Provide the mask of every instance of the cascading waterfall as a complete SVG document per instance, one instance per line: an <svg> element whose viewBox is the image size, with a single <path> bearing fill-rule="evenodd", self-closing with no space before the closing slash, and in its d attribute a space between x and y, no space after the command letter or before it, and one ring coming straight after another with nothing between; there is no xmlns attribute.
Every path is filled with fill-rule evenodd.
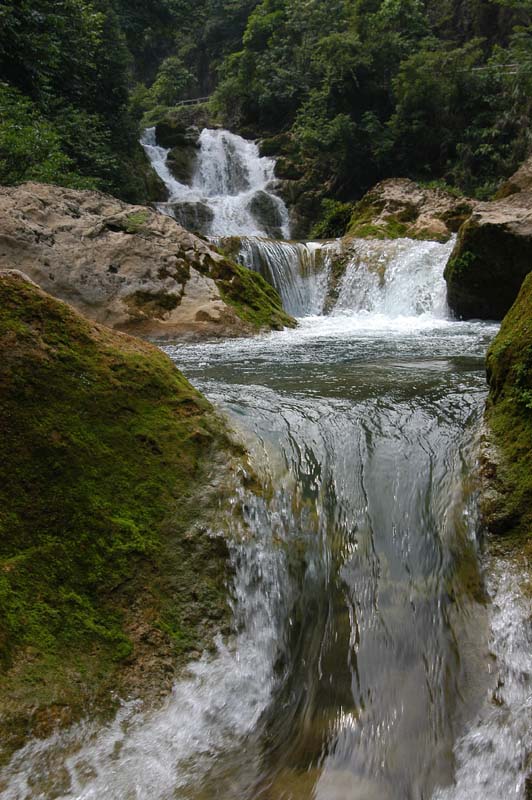
<svg viewBox="0 0 532 800"><path fill-rule="evenodd" d="M246 340L164 347L182 370L228 416L248 449L250 463L264 490L253 492L248 480L235 485L228 517L232 535L234 635L195 663L162 708L151 712L126 703L114 721L103 728L90 721L42 742L31 742L13 757L0 778L2 800L268 800L492 800L509 797L524 800L527 764L532 748L530 729L532 669L527 605L517 589L519 574L510 557L484 558L478 548L476 499L469 475L474 471L475 441L485 400L484 356L497 326L453 321L447 313L443 270L453 243L369 240L299 243L265 239L257 203L276 205L280 235L288 236L286 208L270 191L274 162L259 158L257 146L224 131L203 131L192 186L178 184L167 169L167 151L158 147L151 129L144 136L145 149L169 191L169 202L160 208L177 216L190 202L213 236L242 236L236 258L277 286L286 308L301 319L298 328Z"/></svg>
<svg viewBox="0 0 532 800"><path fill-rule="evenodd" d="M332 260L340 251L340 242L290 242L252 237L242 237L239 250L235 259L244 266L260 274L277 289L283 302L283 307L291 314L297 317L320 315L324 312L330 275ZM220 239L220 246L224 248L224 240Z"/></svg>
<svg viewBox="0 0 532 800"><path fill-rule="evenodd" d="M167 202L158 204L159 210L172 216L183 225L210 236L258 236L289 237L289 225L288 212L283 201L272 192L275 162L272 158L260 157L257 144L224 130L203 129L199 139L199 147L191 185L181 183L173 177L168 165L169 150L156 145L155 128L147 128L141 142L153 167L166 186L169 196Z"/></svg>
<svg viewBox="0 0 532 800"><path fill-rule="evenodd" d="M240 248L235 258L243 265L259 273L278 290L286 310L297 318L324 314L346 314L361 313L389 318L424 316L442 318L447 317L446 288L443 272L455 241L444 244L406 239L392 241L358 240L319 242L287 242L245 237L240 241ZM332 287L332 266L341 262L342 276L337 286ZM218 242L224 248L224 239Z"/></svg>
<svg viewBox="0 0 532 800"><path fill-rule="evenodd" d="M351 245L348 263L338 289L338 297L334 307L335 313L362 312L390 317L427 315L439 318L447 316L446 289L443 272L453 248L453 241L443 245L435 242L418 242L407 239L391 241L359 240Z"/></svg>

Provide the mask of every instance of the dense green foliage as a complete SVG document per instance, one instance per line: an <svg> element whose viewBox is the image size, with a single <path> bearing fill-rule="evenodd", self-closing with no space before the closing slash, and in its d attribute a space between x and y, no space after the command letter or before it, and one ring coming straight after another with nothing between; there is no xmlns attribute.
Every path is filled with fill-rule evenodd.
<svg viewBox="0 0 532 800"><path fill-rule="evenodd" d="M82 683L87 669L101 669L108 679L115 664L129 655L133 646L124 624L134 609L151 624L166 631L178 652L198 645L211 613L220 617L225 603L225 573L218 545L206 536L190 533L198 521L198 494L217 448L227 445L224 430L209 406L160 351L149 345L90 323L67 305L50 297L22 279L3 275L0 280L1 424L4 445L0 476L0 698L12 690L10 666L22 672L32 701L49 699L50 683L64 681L58 695L65 701L66 684ZM205 510L209 503L204 495L200 503ZM25 685L16 681L17 693Z"/></svg>
<svg viewBox="0 0 532 800"><path fill-rule="evenodd" d="M526 155L532 142L532 46L530 2L435 3L418 0L323 0L303 3L298 0L263 0L249 17L241 49L226 59L213 103L227 123L276 134L288 131L290 136L278 139L278 149L302 168L314 185L324 184L331 196L351 200L382 177L401 174L420 179L443 179L469 193L487 197Z"/></svg>
<svg viewBox="0 0 532 800"><path fill-rule="evenodd" d="M524 282L518 298L503 322L501 329L488 354L488 375L490 390L487 417L503 460L497 475L500 494L491 522L493 527L503 532L527 536L528 543L527 555L530 559L532 543L530 535L532 526L532 274Z"/></svg>
<svg viewBox="0 0 532 800"><path fill-rule="evenodd" d="M282 157L285 177L302 177L308 215L317 217L323 198L343 202L355 199L380 178L401 174L423 180L441 179L479 197L488 197L527 154L531 146L532 69L531 0L229 0L155 0L149 2L118 0L5 0L0 9L0 181L11 184L31 177L77 186L95 186L136 201L148 200L138 139L140 118L147 112L151 121L181 100L212 94L211 113L230 128L269 138L269 151ZM327 230L332 207L325 205L322 229Z"/></svg>
<svg viewBox="0 0 532 800"><path fill-rule="evenodd" d="M101 188L131 200L142 198L142 182L136 175L139 155L136 130L129 113L129 55L112 2L108 0L30 0L8 0L0 7L0 72L3 82L0 86L0 182L11 183L33 178L70 185ZM20 169L27 153L30 157L27 169Z"/></svg>

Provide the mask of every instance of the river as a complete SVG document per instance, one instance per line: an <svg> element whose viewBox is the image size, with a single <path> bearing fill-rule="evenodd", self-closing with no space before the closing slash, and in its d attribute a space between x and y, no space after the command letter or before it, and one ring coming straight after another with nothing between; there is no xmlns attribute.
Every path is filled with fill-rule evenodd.
<svg viewBox="0 0 532 800"><path fill-rule="evenodd" d="M480 547L475 474L478 436L486 397L484 357L497 325L451 320L446 307L443 268L453 245L410 241L356 243L333 301L327 299L331 253L340 244L266 242L246 217L241 261L276 280L286 308L299 316L299 328L220 343L163 345L170 357L228 418L237 438L247 446L251 473L233 497L234 528L241 533L232 544L234 635L193 665L162 708L151 713L126 702L117 718L102 729L89 722L44 743L31 743L13 758L4 799L83 800L502 800L525 797L526 762L531 752L531 634L528 608L511 562Z"/></svg>

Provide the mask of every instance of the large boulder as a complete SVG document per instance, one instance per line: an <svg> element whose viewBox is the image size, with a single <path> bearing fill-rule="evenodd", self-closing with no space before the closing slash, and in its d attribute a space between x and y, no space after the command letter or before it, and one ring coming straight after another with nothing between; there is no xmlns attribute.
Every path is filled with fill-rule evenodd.
<svg viewBox="0 0 532 800"><path fill-rule="evenodd" d="M116 695L154 700L170 691L178 667L211 642L215 633L229 624L230 615L227 603L228 553L224 538L207 535L211 526L220 532L220 504L234 447L210 404L196 391L157 347L87 320L70 306L48 295L17 271L0 271L0 423L3 451L0 468L0 727L3 759L30 736L47 736L60 724L116 703ZM48 790L34 784L35 795L48 796Z"/></svg>
<svg viewBox="0 0 532 800"><path fill-rule="evenodd" d="M179 182L186 185L191 185L193 178L198 155L198 149L196 146L185 145L181 146L176 146L171 149L168 154L166 163L168 168L175 179Z"/></svg>
<svg viewBox="0 0 532 800"><path fill-rule="evenodd" d="M405 237L428 240L447 241L471 214L476 201L455 195L443 189L424 187L408 179L389 179L378 184L371 190L355 205L348 230L349 235L359 238L396 238Z"/></svg>
<svg viewBox="0 0 532 800"><path fill-rule="evenodd" d="M151 337L202 336L231 336L249 334L257 330L295 324L284 312L278 294L260 277L231 262L203 240L181 228L174 219L144 207L129 205L105 194L33 183L15 187L0 187L0 268L14 268L22 271L49 293L70 303L90 318L113 328Z"/></svg>
<svg viewBox="0 0 532 800"><path fill-rule="evenodd" d="M168 202L164 206L168 213L182 226L188 230L204 236L208 235L214 218L214 212L206 203L199 201L187 201L176 203Z"/></svg>
<svg viewBox="0 0 532 800"><path fill-rule="evenodd" d="M516 301L503 321L501 328L488 353L487 368L490 389L486 413L488 435L483 452L483 489L481 505L485 524L492 533L518 536L521 548L524 543L528 559L532 558L532 273L525 279Z"/></svg>
<svg viewBox="0 0 532 800"><path fill-rule="evenodd" d="M461 318L502 319L515 301L525 277L532 269L532 158L504 185L499 200L477 204L473 214L461 229L456 245L445 272L448 289L448 302L454 313Z"/></svg>
<svg viewBox="0 0 532 800"><path fill-rule="evenodd" d="M262 190L260 190L253 195L249 203L249 210L261 228L271 238L278 239L282 238L283 217L280 204L275 197Z"/></svg>
<svg viewBox="0 0 532 800"><path fill-rule="evenodd" d="M199 129L193 125L187 125L175 118L169 116L155 125L156 140L159 145L166 148L182 147L197 147L200 134Z"/></svg>

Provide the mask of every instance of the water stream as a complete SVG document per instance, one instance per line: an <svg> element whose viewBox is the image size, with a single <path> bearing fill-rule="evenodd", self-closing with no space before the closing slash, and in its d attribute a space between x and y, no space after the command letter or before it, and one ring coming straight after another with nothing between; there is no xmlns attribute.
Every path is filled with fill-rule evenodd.
<svg viewBox="0 0 532 800"><path fill-rule="evenodd" d="M288 211L282 200L273 193L275 161L270 158L260 158L257 144L227 131L204 129L200 135L198 152L190 185L181 183L172 175L168 163L169 150L156 144L155 128L150 128L145 131L141 142L154 169L166 186L168 193L168 202L157 204L160 211L174 217L184 226L209 236L270 236L289 237Z"/></svg>
<svg viewBox="0 0 532 800"><path fill-rule="evenodd" d="M4 776L4 800L212 800L524 800L527 761L532 751L532 636L527 601L520 595L519 577L510 561L480 552L474 474L476 442L486 395L483 357L498 327L486 323L453 321L446 312L443 270L451 246L423 242L287 243L248 238L241 242L240 259L276 283L288 309L300 316L299 327L246 340L164 347L184 373L228 416L264 491L237 486L233 506L234 636L192 666L161 710L149 712L127 702L115 721L102 729L89 722L43 743L32 742L15 755ZM340 250L346 271L333 287L332 260Z"/></svg>

